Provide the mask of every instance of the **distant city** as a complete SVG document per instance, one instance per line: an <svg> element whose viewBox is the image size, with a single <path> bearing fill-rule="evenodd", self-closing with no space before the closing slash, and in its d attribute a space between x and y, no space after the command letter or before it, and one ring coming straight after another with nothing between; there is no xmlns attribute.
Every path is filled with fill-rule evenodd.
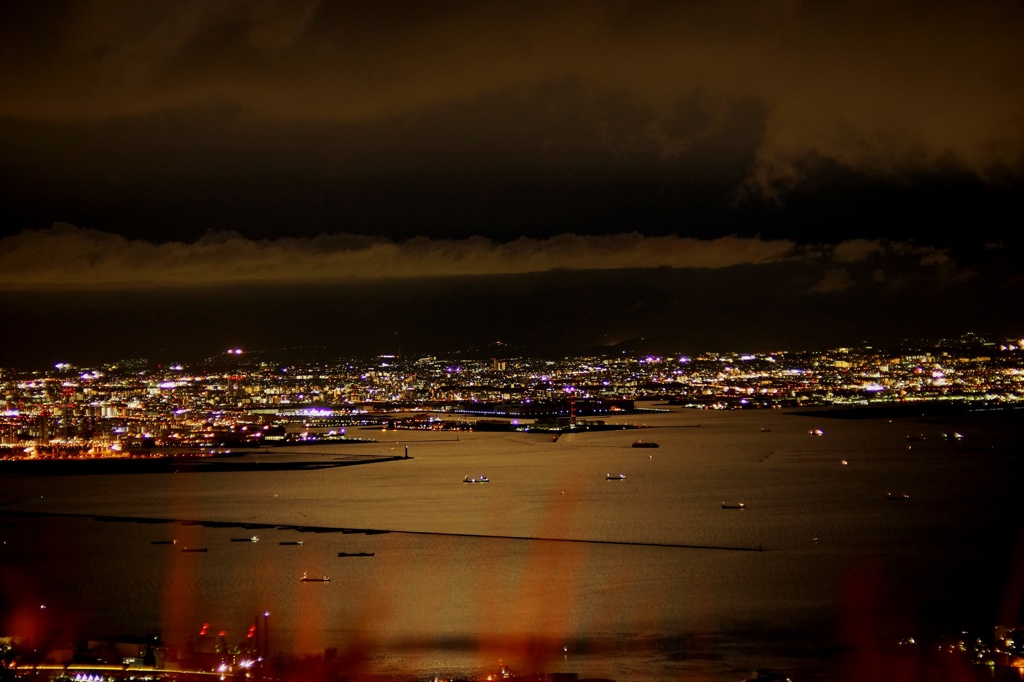
<svg viewBox="0 0 1024 682"><path fill-rule="evenodd" d="M847 416L918 415L927 411L1024 408L1024 340L965 334L957 338L909 344L899 349L860 347L744 354L708 352L692 356L613 355L580 357L467 359L389 355L329 362L290 363L267 352L230 348L197 364L177 364L135 358L86 367L63 362L45 370L0 369L0 455L5 473L71 473L63 467L96 470L105 466L153 471L163 463L174 468L275 446L374 442L371 437L346 435L348 427L466 431L538 431L554 437L576 430L637 428L627 416L663 411L669 406L699 410L825 409ZM342 679L348 674L336 648L304 659L271 654L264 623L254 622L242 644L234 645L204 625L201 634L179 650L164 643L158 634L89 639L87 644L33 642L15 633L0 632L0 678L81 681L144 679ZM997 626L993 631L889 643L912 659L926 656L952 671L967 661L1000 670L1024 667L1024 638L1016 627ZM6 515L18 519L17 490L9 490L0 503ZM522 678L578 680L575 674L561 673ZM486 680L513 677L504 665ZM632 447L659 446L640 438ZM751 679L789 679L768 673ZM319 467L357 463L351 459Z"/></svg>
<svg viewBox="0 0 1024 682"><path fill-rule="evenodd" d="M818 407L898 409L926 405L935 409L1024 404L1024 339L990 339L966 333L960 337L888 350L869 347L750 354L709 352L691 357L632 356L626 353L604 357L454 359L384 355L361 360L289 364L266 354L235 347L195 365L157 363L140 358L84 367L62 362L45 371L0 370L0 456L7 459L83 459L224 454L226 448L246 449L285 444L346 441L346 426L380 425L391 428L561 431L605 427L605 417L658 408L657 402L704 410Z"/></svg>

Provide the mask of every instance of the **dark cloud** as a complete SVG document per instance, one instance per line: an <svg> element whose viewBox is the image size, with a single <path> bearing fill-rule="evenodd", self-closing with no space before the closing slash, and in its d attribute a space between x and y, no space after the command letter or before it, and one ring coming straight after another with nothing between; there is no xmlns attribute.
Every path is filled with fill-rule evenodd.
<svg viewBox="0 0 1024 682"><path fill-rule="evenodd" d="M523 91L496 93L473 101L380 122L344 123L253 122L235 105L158 112L126 118L64 122L0 120L0 227L6 235L63 221L138 238L193 241L208 231L235 230L250 237L311 236L326 232L362 233L400 239L484 236L502 241L564 233L607 234L635 231L657 235L678 234L706 239L732 234L816 242L887 238L943 243L949 231L936 228L943 221L972 228L952 231L952 239L965 242L1011 240L1024 216L1024 184L1010 177L999 183L985 181L956 165L886 177L865 174L822 157L809 156L799 163L801 182L778 187L779 202L751 195L747 184L769 113L755 100L729 100L696 90L679 97L662 116L624 92L590 95L574 80Z"/></svg>
<svg viewBox="0 0 1024 682"><path fill-rule="evenodd" d="M140 236L194 239L207 230L236 229L251 236L312 235L331 230L401 237L486 235L501 239L572 232L598 233L637 230L662 234L693 229L703 238L733 231L721 222L753 160L763 111L753 102L716 100L700 93L689 93L662 120L623 93L593 96L583 92L577 82L548 83L530 91L497 93L469 102L380 122L299 124L248 121L237 107L224 106L182 111L164 111L117 120L61 122L0 121L0 140L7 152L0 188L10 233L60 220Z"/></svg>
<svg viewBox="0 0 1024 682"><path fill-rule="evenodd" d="M347 304L349 291L418 320L424 335L444 336L405 296L405 287L458 293L467 282L489 296L472 301L548 298L538 281L565 291L565 302L594 294L614 307L617 323L579 335L544 317L535 340L644 336L712 342L732 333L769 342L770 333L857 335L857 319L904 328L903 318L880 315L873 304L913 311L920 327L939 327L918 311L963 323L1006 318L991 295L1022 279L1020 226L1024 219L1024 5L1011 1L957 2L565 2L298 3L261 0L0 2L0 283L20 300L69 312L42 290L90 286L98 318L117 319L101 299L124 301L141 281L155 302L142 308L183 314L176 300L204 289L284 287L305 316ZM817 311L834 308L853 317L816 320ZM332 292L301 303L303 285ZM933 308L939 298L964 311L955 315ZM646 290L686 291L663 302ZM193 323L234 318L223 310ZM484 314L481 329L502 328ZM288 315L280 301L270 316ZM52 230L55 221L82 226ZM986 301L971 308L967 293Z"/></svg>
<svg viewBox="0 0 1024 682"><path fill-rule="evenodd" d="M740 265L778 262L800 257L793 243L730 236L708 241L673 236L651 237L636 233L602 236L560 235L541 240L526 238L500 244L480 237L461 240L432 240L421 237L402 242L343 234L272 240L250 240L235 232L209 233L195 242L154 243L60 224L48 230L29 231L0 241L0 289L33 289L76 286L115 288L195 287L242 282L260 283L388 280L448 276L504 275L562 270L609 270L659 268L716 269Z"/></svg>
<svg viewBox="0 0 1024 682"><path fill-rule="evenodd" d="M480 237L456 240L418 237L404 242L350 234L322 234L314 237L253 240L235 232L208 233L194 242L152 242L61 224L47 230L28 231L0 240L0 290L32 290L83 286L102 289L199 287L237 283L337 282L404 280L457 276L495 276L559 271L598 271L671 269L701 270L800 262L830 267L813 291L826 293L852 287L849 266L935 273L935 282L970 277L943 249L913 243L858 239L831 245L799 245L791 241L729 236L706 240L675 236L646 236L635 232L596 236L564 234L542 239L524 238L502 243Z"/></svg>
<svg viewBox="0 0 1024 682"><path fill-rule="evenodd" d="M604 121L554 107L557 116L608 129L610 145L648 145L662 136L665 153L678 153L724 114L712 108L680 118L673 113L679 102L699 91L711 102L757 101L764 112L751 182L765 192L801 179L801 160L812 152L854 169L884 176L949 160L983 178L1004 167L1018 172L1024 146L1024 76L1018 66L1024 59L1024 12L1017 2L956 3L790 2L654 3L432 3L417 9L375 3L372 10L345 3L208 2L139 3L125 2L14 3L1 21L0 116L33 120L120 119L166 110L187 110L216 101L236 106L247 121L366 124L447 111L499 93L534 92L548 84L574 80L592 102L620 93L629 104L623 116ZM458 119L471 135L473 121Z"/></svg>

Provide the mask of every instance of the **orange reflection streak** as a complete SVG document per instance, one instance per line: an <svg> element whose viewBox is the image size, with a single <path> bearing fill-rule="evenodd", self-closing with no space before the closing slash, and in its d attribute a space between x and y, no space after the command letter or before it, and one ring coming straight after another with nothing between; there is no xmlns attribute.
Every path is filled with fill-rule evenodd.
<svg viewBox="0 0 1024 682"><path fill-rule="evenodd" d="M72 642L79 626L80 614L64 605L50 602L48 596L55 596L54 591L39 574L25 567L7 563L0 554L0 636L12 636L21 638L32 647ZM65 542L46 544L42 550L45 563L66 566L71 570L83 554L74 537Z"/></svg>
<svg viewBox="0 0 1024 682"><path fill-rule="evenodd" d="M330 583L302 583L297 579L301 572L290 579L295 583L298 594L294 596L297 607L296 617L297 621L296 626L293 630L295 637L290 651L322 651L324 647L325 600L330 598L329 592L331 587L339 587Z"/></svg>
<svg viewBox="0 0 1024 682"><path fill-rule="evenodd" d="M198 597L195 593L198 571L197 565L205 563L203 554L188 554L180 551L186 547L202 547L205 534L201 526L167 525L167 532L174 535L177 545L160 548L169 550L163 583L161 628L164 633L191 633L201 625L204 615L197 612ZM172 491L169 496L175 518L194 518L193 491L194 478L189 476L171 476Z"/></svg>
<svg viewBox="0 0 1024 682"><path fill-rule="evenodd" d="M894 682L916 682L920 680L933 679L945 682L968 682L977 679L970 663L960 655L940 657L930 649L926 652L913 649L902 651L878 637L894 621L894 614L886 611L896 604L902 607L907 604L887 593L878 565L864 565L847 577L841 600L840 640L849 650L848 673L851 680L890 680Z"/></svg>
<svg viewBox="0 0 1024 682"><path fill-rule="evenodd" d="M518 591L522 598L490 611L492 615L481 630L485 634L480 647L482 655L492 661L499 658L514 664L512 668L527 673L544 672L547 663L555 658L569 635L568 624L582 598L572 589L573 577L585 563L587 551L584 545L573 543L549 542L532 542L526 555ZM555 538L570 537L573 513L579 502L580 486L571 476L565 475L563 481L556 481L546 510L535 533L538 537ZM511 622L530 623L528 632L507 633L504 637L496 634L501 630L499 620L503 612L512 612Z"/></svg>
<svg viewBox="0 0 1024 682"><path fill-rule="evenodd" d="M338 663L341 670L345 671L345 679L357 682L364 679L379 680L379 676L372 672L368 664L376 648L373 638L370 634L374 621L383 621L389 617L390 608L386 596L368 592L363 597L358 614L355 618L350 637L338 654Z"/></svg>
<svg viewBox="0 0 1024 682"><path fill-rule="evenodd" d="M43 641L44 636L43 627L43 615L37 605L34 607L28 604L22 604L12 610L7 618L2 624L5 633L10 633L16 637L22 638L31 646Z"/></svg>

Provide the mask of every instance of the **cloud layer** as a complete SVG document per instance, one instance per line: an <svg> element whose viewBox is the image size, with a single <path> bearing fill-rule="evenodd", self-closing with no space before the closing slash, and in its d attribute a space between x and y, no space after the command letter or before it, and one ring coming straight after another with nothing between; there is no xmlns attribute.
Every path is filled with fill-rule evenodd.
<svg viewBox="0 0 1024 682"><path fill-rule="evenodd" d="M0 289L25 290L58 287L144 288L191 287L239 283L381 281L444 277L517 275L561 270L596 271L658 269L715 269L792 262L865 266L865 262L893 267L955 272L957 268L941 250L900 242L853 240L836 245L802 246L791 241L731 236L705 240L675 236L651 237L634 233L600 236L565 234L545 239L520 238L503 244L480 237L458 240L417 238L402 242L355 235L321 235L316 237L253 240L231 232L211 233L194 242L152 242L66 225L57 225L49 229L28 231L0 240ZM831 292L845 289L854 284L845 268L834 268L810 291Z"/></svg>
<svg viewBox="0 0 1024 682"><path fill-rule="evenodd" d="M721 268L741 264L773 263L793 257L794 243L727 236L711 241L674 237L646 237L635 233L596 237L566 234L546 239L521 238L510 243L498 243L479 237L463 240L436 240L418 238L403 242L351 235L323 235L306 239L250 240L234 232L212 233L193 243L155 243L64 225L45 230L28 231L0 241L0 287L11 289L77 285L174 287L244 282L386 280L428 277L522 274L555 270L603 270L657 268Z"/></svg>
<svg viewBox="0 0 1024 682"><path fill-rule="evenodd" d="M800 180L802 159L814 154L862 171L886 175L937 164L952 164L982 176L1022 172L1024 103L1024 6L1016 2L852 2L814 3L794 1L687 3L636 2L546 3L453 2L425 4L411 10L403 3L376 3L372 10L348 3L250 1L147 3L88 0L55 7L42 3L11 3L0 19L0 118L57 121L116 119L222 104L237 108L244 121L274 123L317 122L361 126L400 126L408 120L473 110L473 103L497 96L529 98L553 85L571 83L593 101L620 101L643 115L608 121L580 113L585 125L604 130L609 149L656 149L665 156L690 154L708 132L728 121L736 102L755 102L764 112L751 180L760 190L775 191ZM557 138L558 128L532 127L509 133L520 142ZM679 106L695 95L708 104L679 119ZM474 121L462 117L460 124L472 130Z"/></svg>

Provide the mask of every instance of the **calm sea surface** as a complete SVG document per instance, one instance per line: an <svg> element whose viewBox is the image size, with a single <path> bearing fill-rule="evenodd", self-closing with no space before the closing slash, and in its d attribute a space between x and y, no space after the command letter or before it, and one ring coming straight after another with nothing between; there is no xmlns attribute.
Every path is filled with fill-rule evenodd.
<svg viewBox="0 0 1024 682"><path fill-rule="evenodd" d="M938 419L835 419L767 411L710 412L675 409L670 413L617 418L652 430L549 435L348 430L378 443L270 451L249 458L329 461L343 454L411 454L405 461L309 471L39 477L0 475L1 499L18 499L9 509L72 513L384 529L413 532L370 535L103 522L90 519L0 517L3 629L10 632L45 606L50 625L72 636L160 632L166 642L182 644L206 623L240 641L257 614L269 611L270 644L274 652L321 652L329 646L362 658L371 671L408 673L411 678L474 674L504 661L518 670L564 671L619 680L741 680L760 667L784 671L797 680L864 679L896 640L1018 623L1024 579L1020 507L1022 439L1020 412L970 413ZM554 542L472 535L676 544L709 548ZM660 442L659 449L631 449L636 438ZM330 583L301 583L302 574L331 576ZM488 475L488 484L463 485L466 476ZM375 553L373 557L337 558L338 551ZM182 554L181 546L207 547L207 553ZM745 510L723 510L722 503L745 503ZM889 492L910 495L904 502L885 499ZM230 542L255 533L258 543ZM175 537L176 546L150 544Z"/></svg>

